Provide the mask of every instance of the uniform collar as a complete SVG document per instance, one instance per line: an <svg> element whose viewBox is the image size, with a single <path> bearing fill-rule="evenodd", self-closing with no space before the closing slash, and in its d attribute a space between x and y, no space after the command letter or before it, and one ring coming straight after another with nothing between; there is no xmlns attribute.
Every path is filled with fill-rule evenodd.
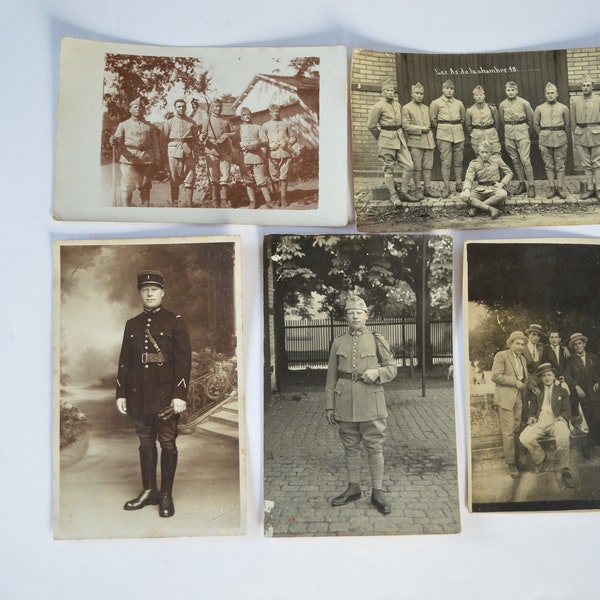
<svg viewBox="0 0 600 600"><path fill-rule="evenodd" d="M349 331L349 335L358 337L363 335L365 331L365 329L359 330L354 330L350 329Z"/></svg>
<svg viewBox="0 0 600 600"><path fill-rule="evenodd" d="M148 309L144 308L143 311L145 313L157 313L161 310L162 306L160 306L154 309Z"/></svg>

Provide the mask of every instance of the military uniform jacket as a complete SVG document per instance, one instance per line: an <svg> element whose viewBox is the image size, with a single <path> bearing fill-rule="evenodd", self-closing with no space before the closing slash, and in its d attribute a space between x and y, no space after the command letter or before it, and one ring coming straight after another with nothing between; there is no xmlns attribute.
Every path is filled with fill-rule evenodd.
<svg viewBox="0 0 600 600"><path fill-rule="evenodd" d="M513 176L511 169L506 164L498 155L491 155L489 160L485 161L480 157L471 161L466 173L464 188L469 190L473 187L475 182L477 182L476 190L483 191L491 183L497 183L501 181L505 187L511 180ZM482 182L487 184L483 186Z"/></svg>
<svg viewBox="0 0 600 600"><path fill-rule="evenodd" d="M593 94L588 98L579 95L572 100L570 109L571 121L571 125L573 129L573 136L574 144L586 147L595 147L600 145L600 96Z"/></svg>
<svg viewBox="0 0 600 600"><path fill-rule="evenodd" d="M387 340L365 328L358 332L350 331L334 340L330 352L326 384L326 409L334 409L334 419L341 421L356 422L370 421L387 417L387 412L382 384L393 380L398 372ZM379 378L374 384L368 384L362 381L359 377L366 369L378 368ZM350 379L340 378L340 373L357 373L356 381Z"/></svg>
<svg viewBox="0 0 600 600"><path fill-rule="evenodd" d="M400 150L408 147L401 128L402 122L402 107L397 101L393 100L390 102L383 98L376 102L371 109L367 123L367 128L378 141L378 149Z"/></svg>
<svg viewBox="0 0 600 600"><path fill-rule="evenodd" d="M190 117L177 115L170 119L163 124L163 131L168 141L168 156L174 158L193 157L198 137L198 129L196 124Z"/></svg>
<svg viewBox="0 0 600 600"><path fill-rule="evenodd" d="M533 126L539 137L539 145L553 148L558 148L567 144L570 121L569 109L563 104L559 102L550 103L546 102L536 107L534 114Z"/></svg>
<svg viewBox="0 0 600 600"><path fill-rule="evenodd" d="M463 125L466 113L464 105L461 101L454 98L448 98L441 96L432 102L430 106L430 116L433 126L436 127L436 139L455 143L459 143L465 140Z"/></svg>
<svg viewBox="0 0 600 600"><path fill-rule="evenodd" d="M191 368L191 349L188 329L182 317L161 307L152 311L146 311L127 321L120 353L116 393L117 398L125 397L127 401L127 412L132 415L154 414L171 404L173 397L186 401ZM157 352L148 335L148 329L163 354L170 355L170 359L161 364L156 362L143 362L143 354Z"/></svg>
<svg viewBox="0 0 600 600"><path fill-rule="evenodd" d="M260 136L267 140L271 159L277 159L290 158L292 155L292 142L288 126L286 122L282 120L270 120L262 125Z"/></svg>
<svg viewBox="0 0 600 600"><path fill-rule="evenodd" d="M516 141L530 139L530 130L532 126L534 113L532 108L529 102L518 96L511 100L507 98L500 103L499 108L499 114L501 123L504 127L504 131L505 139L515 140Z"/></svg>
<svg viewBox="0 0 600 600"><path fill-rule="evenodd" d="M238 132L239 142L242 149L245 164L252 165L257 164L261 164L265 162L264 153L264 148L267 144L267 139L260 125L249 123L242 123L239 128ZM249 145L255 146L248 149Z"/></svg>
<svg viewBox="0 0 600 600"><path fill-rule="evenodd" d="M466 110L465 119L465 126L471 137L472 142L477 145L486 139L492 146L492 153L501 153L500 141L498 136L499 120L498 112L495 106L483 102L481 106L476 103L471 106Z"/></svg>
<svg viewBox="0 0 600 600"><path fill-rule="evenodd" d="M212 114L203 114L200 125L201 138L205 143L206 154L227 161L231 161L232 155L232 150L230 138L222 139L222 136L227 133L232 133L231 123L222 117Z"/></svg>
<svg viewBox="0 0 600 600"><path fill-rule="evenodd" d="M417 103L413 100L402 107L402 127L405 134L407 143L409 147L418 148L426 150L435 148L435 143L431 127L431 123L428 106L422 103ZM426 133L422 133L422 127L428 127L431 129Z"/></svg>
<svg viewBox="0 0 600 600"><path fill-rule="evenodd" d="M124 164L141 165L148 165L159 160L160 152L157 136L153 126L145 121L133 117L120 123L115 132L114 137L118 142L118 149L120 153L120 162Z"/></svg>

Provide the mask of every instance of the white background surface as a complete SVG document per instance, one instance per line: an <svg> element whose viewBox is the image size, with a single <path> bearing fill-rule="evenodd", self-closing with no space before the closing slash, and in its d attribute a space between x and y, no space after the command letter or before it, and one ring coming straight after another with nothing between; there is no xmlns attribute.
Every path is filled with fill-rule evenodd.
<svg viewBox="0 0 600 600"><path fill-rule="evenodd" d="M306 0L299 2L173 0L163 3L138 0L63 1L5 0L0 7L1 156L0 218L3 292L0 296L3 341L0 360L4 394L0 424L1 493L0 594L1 598L250 598L255 599L354 598L474 598L575 599L598 597L600 513L470 515L466 512L464 382L460 367L456 371L462 533L458 535L361 538L264 539L262 535L262 336L261 245L263 233L293 230L242 226L179 226L122 224L54 223L51 218L56 99L60 37L66 35L102 40L173 45L343 45L386 50L453 52L543 49L600 45L600 4L587 0L474 2L378 0L368 4L350 0ZM209 235L240 233L244 260L244 305L248 434L248 534L244 537L114 541L54 542L51 536L51 364L52 278L51 239ZM467 239L525 237L598 236L600 227L590 227L455 233L456 364L462 363L460 296L462 242ZM353 226L328 232L354 232Z"/></svg>

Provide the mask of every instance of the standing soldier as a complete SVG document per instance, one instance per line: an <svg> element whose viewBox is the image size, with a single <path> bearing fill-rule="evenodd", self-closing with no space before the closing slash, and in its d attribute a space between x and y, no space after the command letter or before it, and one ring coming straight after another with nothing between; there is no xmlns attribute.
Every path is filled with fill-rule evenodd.
<svg viewBox="0 0 600 600"><path fill-rule="evenodd" d="M402 112L401 105L395 99L395 88L390 78L382 82L382 97L371 109L367 124L367 128L378 142L378 158L383 164L384 182L390 194L390 199L394 207L401 207L401 201L410 202L415 202L419 200L408 193L414 167L412 158L402 131ZM402 180L400 193L397 192L394 181L394 171L397 164L402 166Z"/></svg>
<svg viewBox="0 0 600 600"><path fill-rule="evenodd" d="M228 196L228 186L231 168L232 156L231 138L235 135L228 120L221 116L223 105L221 99L215 99L209 109L209 112L202 117L200 125L200 138L205 146L206 158L210 181L212 202L213 206L224 208L229 207Z"/></svg>
<svg viewBox="0 0 600 600"><path fill-rule="evenodd" d="M567 106L557 101L557 87L552 83L548 82L545 88L546 102L535 108L533 126L539 137L540 151L545 167L549 188L546 198L550 199L556 195L563 199L567 197L565 186L565 167L567 152L568 138L570 131L570 118Z"/></svg>
<svg viewBox="0 0 600 600"><path fill-rule="evenodd" d="M466 130L470 135L472 148L475 154L479 155L479 144L484 140L488 141L490 145L492 154L501 154L501 146L498 133L499 125L499 117L498 112L495 106L487 103L485 100L485 90L481 85L477 85L473 90L473 98L475 103L466 110L465 123Z"/></svg>
<svg viewBox="0 0 600 600"><path fill-rule="evenodd" d="M500 121L504 130L504 144L507 152L513 164L514 170L519 180L519 184L514 193L518 195L526 192L529 198L535 198L534 173L530 158L530 150L531 146L530 133L533 123L534 114L530 102L518 96L518 86L514 81L508 81L505 86L506 99L501 102L499 108Z"/></svg>
<svg viewBox="0 0 600 600"><path fill-rule="evenodd" d="M442 198L448 198L450 194L450 179L452 166L454 168L456 192L460 193L462 189L462 175L465 137L463 126L465 119L465 108L463 103L454 97L455 90L454 83L450 80L446 80L442 85L442 95L431 103L430 114L432 124L436 130L436 139L440 154L443 185Z"/></svg>
<svg viewBox="0 0 600 600"><path fill-rule="evenodd" d="M188 330L182 317L162 307L162 300L164 296L164 277L159 271L144 271L137 275L137 286L143 305L143 312L127 321L120 354L116 389L117 407L120 412L130 416L140 441L139 451L143 490L137 497L125 503L124 509L130 511L140 509L148 505L160 505L158 514L162 517L170 517L175 513L172 492L178 456L176 442L179 414L186 410L187 391L191 368L191 348ZM156 443L157 439L161 447L161 487L158 491L156 473L158 458Z"/></svg>
<svg viewBox="0 0 600 600"><path fill-rule="evenodd" d="M175 115L163 124L163 131L168 141L168 157L170 178L171 200L172 206L178 206L180 185L184 184L186 206L193 205L193 195L195 179L195 173L197 154L198 129L194 121L186 115L186 103L182 98L174 101Z"/></svg>
<svg viewBox="0 0 600 600"><path fill-rule="evenodd" d="M593 82L588 74L582 78L581 86L583 95L575 97L572 101L570 110L573 133L573 145L578 149L580 158L586 176L586 190L580 197L581 199L598 198L598 188L600 184L600 98L593 93Z"/></svg>
<svg viewBox="0 0 600 600"><path fill-rule="evenodd" d="M332 500L332 506L341 506L360 499L362 493L360 483L361 441L367 451L372 484L371 502L380 513L389 515L391 508L382 491L384 466L383 445L386 439L387 423L387 412L382 384L393 380L398 372L388 341L379 334L371 332L366 326L368 311L364 300L357 296L350 296L345 306L346 320L350 330L334 340L330 352L326 384L326 418L330 425L338 425L339 435L343 445L348 478L348 487L343 493Z"/></svg>
<svg viewBox="0 0 600 600"><path fill-rule="evenodd" d="M414 165L413 176L416 199L423 200L425 196L432 198L438 198L439 194L431 189L431 175L433 164L433 156L435 145L433 134L431 130L431 124L428 106L423 103L424 93L424 87L420 82L411 87L412 101L402 107L402 126ZM421 172L423 177L423 191L420 190Z"/></svg>
<svg viewBox="0 0 600 600"><path fill-rule="evenodd" d="M145 110L144 101L140 96L129 104L130 118L120 123L111 139L111 143L119 155L121 175L121 206L131 207L133 191L138 188L143 206L149 207L152 169L160 162L160 153L157 136L154 127L144 119Z"/></svg>

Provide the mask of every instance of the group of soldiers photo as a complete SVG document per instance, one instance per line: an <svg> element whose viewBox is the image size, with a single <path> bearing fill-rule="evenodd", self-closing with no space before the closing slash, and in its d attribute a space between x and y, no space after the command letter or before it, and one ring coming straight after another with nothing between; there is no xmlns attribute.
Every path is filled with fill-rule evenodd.
<svg viewBox="0 0 600 600"><path fill-rule="evenodd" d="M232 208L233 170L237 171L245 189L244 208L253 209L263 205L267 209L288 207L288 177L297 139L287 122L281 115L281 106L271 102L268 107L270 119L261 125L252 122L252 112L246 107L241 107L239 115L241 122L236 128L223 114L223 101L217 98L206 107L188 111L188 103L180 97L173 104L174 112L163 123L152 124L145 119L146 109L143 97L137 97L129 105L130 118L120 123L109 140L113 150L113 163L119 163L121 173L117 205L131 207L134 190L139 192L141 206L149 207L153 179L164 167L170 184L170 202L172 207L187 206L207 206L213 208ZM208 181L208 192L199 199L196 192L199 167L204 167ZM117 180L113 174L113 188ZM183 199L180 193L183 186Z"/></svg>
<svg viewBox="0 0 600 600"><path fill-rule="evenodd" d="M586 74L581 80L581 95L574 96L569 107L558 101L559 91L554 83L548 81L544 91L545 101L533 109L529 101L519 96L518 83L510 80L504 85L505 97L497 106L488 102L483 85L477 85L472 89L473 103L467 108L455 95L455 84L449 78L442 83L442 94L428 105L424 101L426 91L420 82L411 86L411 102L402 106L395 98L396 92L394 82L389 78L381 84L382 98L371 108L366 127L377 140L379 160L383 163L384 184L389 193L391 203L397 208L429 198L449 198L451 194L451 178L453 174L455 191L468 208L468 215L472 217L479 213L496 218L509 195L525 195L530 199L538 197L531 158L532 138L536 134L547 181L546 199L566 199L571 193L564 182L569 142L572 142L574 157L584 171L585 179L579 199L599 198L600 176L600 98L593 93L593 80ZM431 185L435 146L439 151L442 185L440 193ZM467 135L475 156L464 172L464 158ZM394 176L397 167L401 168L401 184L395 183ZM514 177L518 183L512 190L507 186ZM512 166L508 166L502 157L503 149Z"/></svg>

